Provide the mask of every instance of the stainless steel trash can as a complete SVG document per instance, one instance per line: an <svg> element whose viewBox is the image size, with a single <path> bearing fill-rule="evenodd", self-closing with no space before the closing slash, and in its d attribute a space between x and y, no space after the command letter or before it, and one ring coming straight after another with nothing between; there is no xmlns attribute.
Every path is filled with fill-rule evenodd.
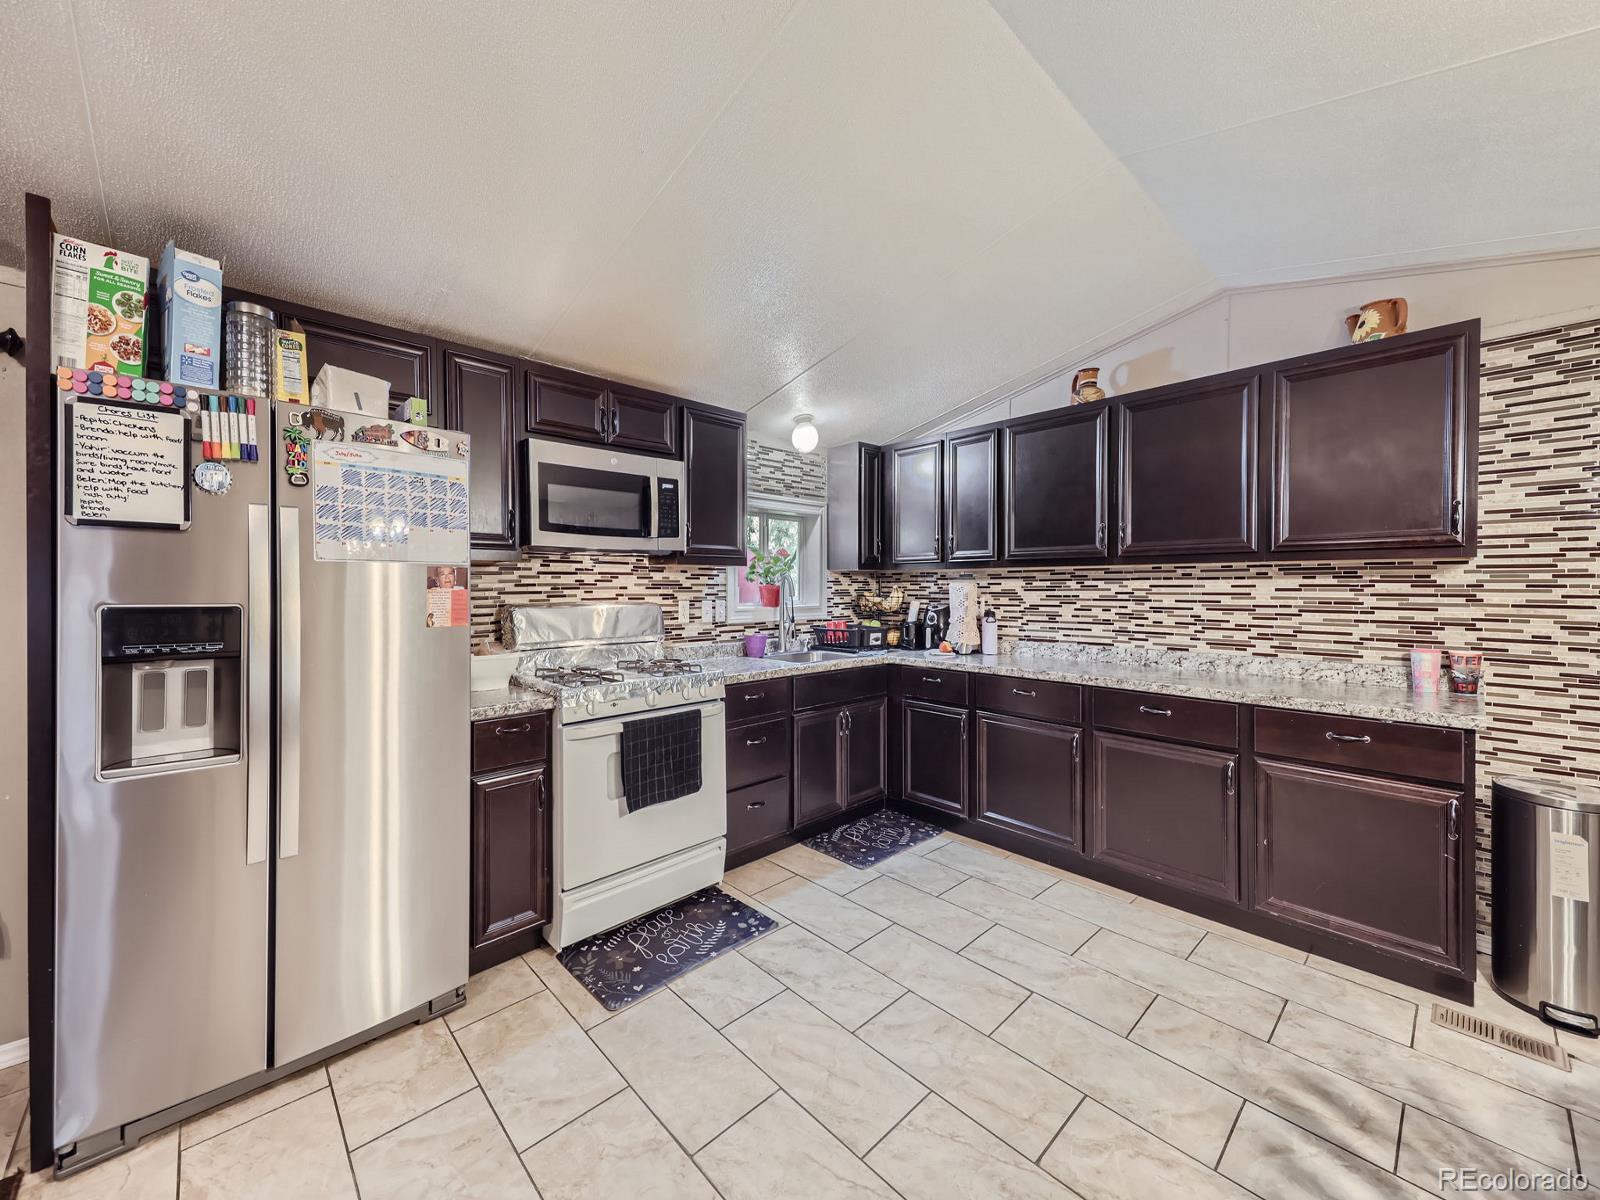
<svg viewBox="0 0 1600 1200"><path fill-rule="evenodd" d="M1497 779L1492 788L1492 984L1503 997L1554 1025L1590 1036L1600 1036L1600 856L1600 788L1531 777Z"/></svg>

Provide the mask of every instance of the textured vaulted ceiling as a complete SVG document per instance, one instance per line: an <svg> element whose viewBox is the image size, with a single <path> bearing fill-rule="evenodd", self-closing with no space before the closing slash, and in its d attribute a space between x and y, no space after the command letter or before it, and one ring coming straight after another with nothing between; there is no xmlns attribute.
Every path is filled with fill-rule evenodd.
<svg viewBox="0 0 1600 1200"><path fill-rule="evenodd" d="M825 442L891 437L967 400L1020 384L1073 351L1088 353L1226 286L1599 243L1600 7L1591 0L1417 0L1371 8L1306 0L704 0L219 4L169 0L0 0L0 262L18 262L24 188L51 196L62 229L153 254L167 238L222 258L231 283L615 375L749 411L757 433L783 438L795 412L815 412Z"/></svg>

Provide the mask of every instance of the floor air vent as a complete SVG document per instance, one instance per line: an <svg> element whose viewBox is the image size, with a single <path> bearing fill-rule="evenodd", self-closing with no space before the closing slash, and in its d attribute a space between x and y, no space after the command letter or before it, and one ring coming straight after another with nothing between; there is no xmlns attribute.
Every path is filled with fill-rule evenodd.
<svg viewBox="0 0 1600 1200"><path fill-rule="evenodd" d="M1558 1044L1515 1031L1464 1011L1435 1003L1432 1008L1433 1023L1565 1071L1571 1071L1569 1055Z"/></svg>

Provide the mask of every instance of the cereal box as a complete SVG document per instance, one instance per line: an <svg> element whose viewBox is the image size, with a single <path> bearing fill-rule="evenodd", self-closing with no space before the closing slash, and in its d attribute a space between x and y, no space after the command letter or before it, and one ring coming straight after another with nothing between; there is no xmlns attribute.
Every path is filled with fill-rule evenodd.
<svg viewBox="0 0 1600 1200"><path fill-rule="evenodd" d="M212 390L221 387L222 277L220 262L179 249L169 240L158 266L156 280L157 303L159 307L159 362L168 381Z"/></svg>
<svg viewBox="0 0 1600 1200"><path fill-rule="evenodd" d="M144 258L57 234L52 234L52 352L56 365L79 369L107 369L131 376L144 375L144 332L149 264Z"/></svg>

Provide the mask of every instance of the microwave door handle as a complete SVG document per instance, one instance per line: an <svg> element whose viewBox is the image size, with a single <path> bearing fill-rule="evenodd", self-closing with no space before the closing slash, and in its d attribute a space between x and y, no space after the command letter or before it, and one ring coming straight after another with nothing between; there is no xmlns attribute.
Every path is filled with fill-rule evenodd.
<svg viewBox="0 0 1600 1200"><path fill-rule="evenodd" d="M279 859L294 857L299 853L301 764L300 759L301 678L300 541L300 509L286 507L278 509L280 570L279 611L280 642L279 813Z"/></svg>
<svg viewBox="0 0 1600 1200"><path fill-rule="evenodd" d="M652 541L658 551L664 550L660 533L659 501L660 497L660 477L653 469L647 477L647 486L649 494L649 529L647 535Z"/></svg>
<svg viewBox="0 0 1600 1200"><path fill-rule="evenodd" d="M250 504L247 517L248 581L246 732L246 864L262 863L268 858L270 833L271 681L271 506L263 504Z"/></svg>

